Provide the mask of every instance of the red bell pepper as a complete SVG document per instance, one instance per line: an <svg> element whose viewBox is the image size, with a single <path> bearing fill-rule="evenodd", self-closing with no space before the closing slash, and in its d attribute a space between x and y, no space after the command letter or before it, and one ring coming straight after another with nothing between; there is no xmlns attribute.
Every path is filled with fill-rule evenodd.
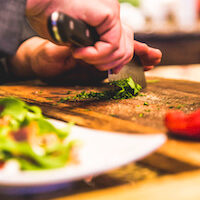
<svg viewBox="0 0 200 200"><path fill-rule="evenodd" d="M200 109L197 110L189 114L185 114L184 112L180 111L171 111L166 113L165 120L165 124L170 133L173 134L186 137L200 139Z"/></svg>

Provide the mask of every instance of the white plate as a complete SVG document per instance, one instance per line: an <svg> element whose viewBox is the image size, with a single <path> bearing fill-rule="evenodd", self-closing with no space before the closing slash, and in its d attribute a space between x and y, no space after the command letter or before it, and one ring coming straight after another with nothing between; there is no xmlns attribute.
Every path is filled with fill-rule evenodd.
<svg viewBox="0 0 200 200"><path fill-rule="evenodd" d="M101 131L75 126L73 126L71 132L70 137L80 140L82 144L78 152L79 164L75 164L69 165L63 168L53 170L33 171L27 171L25 172L12 170L6 171L0 171L0 192L14 192L12 193L20 192L24 193L37 192L41 190L50 190L55 189L54 186L72 182L72 181L84 179L90 176L94 176L129 163L143 158L158 148L165 142L166 138L165 134L156 134L148 135L112 133L111 132ZM66 126L66 123L55 120L50 121L58 128Z"/></svg>

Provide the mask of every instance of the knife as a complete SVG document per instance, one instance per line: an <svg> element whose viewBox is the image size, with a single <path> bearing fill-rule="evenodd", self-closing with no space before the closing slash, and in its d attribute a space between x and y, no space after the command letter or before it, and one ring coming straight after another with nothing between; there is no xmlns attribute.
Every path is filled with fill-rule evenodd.
<svg viewBox="0 0 200 200"><path fill-rule="evenodd" d="M48 29L48 30L54 41L58 43L70 43L74 46L78 48L78 47L93 46L98 40L99 42L99 36L94 27L90 26L82 21L80 20L75 19L61 12L55 11L48 18L48 23L47 21ZM122 68L118 74L116 74L112 73L112 69L108 71L108 78L109 82L115 81L131 77L135 82L139 84L144 88L146 87L146 81L144 73L143 68L138 57L136 55L134 58L134 62L131 62L127 64Z"/></svg>

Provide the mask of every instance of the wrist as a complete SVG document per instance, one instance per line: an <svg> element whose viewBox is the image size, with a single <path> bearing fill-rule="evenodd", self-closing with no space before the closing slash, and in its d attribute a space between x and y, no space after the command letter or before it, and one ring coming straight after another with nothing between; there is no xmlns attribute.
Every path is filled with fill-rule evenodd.
<svg viewBox="0 0 200 200"><path fill-rule="evenodd" d="M26 5L26 13L27 17L33 17L43 14L46 9L47 11L47 9L51 2L51 0L42 0L44 1L38 0L27 0Z"/></svg>
<svg viewBox="0 0 200 200"><path fill-rule="evenodd" d="M50 14L50 10L53 6L53 2L55 1L49 0L27 0L26 9L26 16L29 23L32 27L34 31L35 31L42 37L50 40L51 38L49 32L48 34L47 25L47 19Z"/></svg>

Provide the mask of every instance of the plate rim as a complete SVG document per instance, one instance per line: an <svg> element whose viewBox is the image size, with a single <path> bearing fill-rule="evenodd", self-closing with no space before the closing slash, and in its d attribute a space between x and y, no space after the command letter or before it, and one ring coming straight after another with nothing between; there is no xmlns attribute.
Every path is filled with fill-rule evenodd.
<svg viewBox="0 0 200 200"><path fill-rule="evenodd" d="M159 139L161 141L157 145L146 153L146 152L139 156L133 158L129 158L128 161L126 160L122 162L116 166L112 166L101 168L101 170L97 169L92 171L93 172L88 172L78 176L74 176L69 178L65 177L61 178L56 178L49 181L50 180L37 180L29 182L25 181L17 182L1 180L1 177L0 180L0 187L13 187L17 188L24 187L35 187L52 185L59 184L74 182L74 181L81 180L88 177L89 176L96 176L103 173L104 172L116 169L121 167L132 162L138 161L138 160L142 159L153 152L157 149L162 145L163 145L167 138L167 136L163 133L156 133L152 134L148 134L142 135L142 137L146 137L144 136L150 137L152 136ZM123 136L132 137L141 137L141 135L136 133L137 134L131 133L133 134L121 132L117 132L103 131L75 125L71 128L82 130L82 129L90 131L95 131L95 134L107 134L112 135L114 134L119 136L119 137ZM38 171L34 171L18 172L23 176L22 174L32 174L39 175L39 173L47 173L51 172L55 173L57 172L61 173L61 172L69 167L67 164L65 167L56 169L44 170ZM58 123L62 125L63 126L67 125L67 123L63 121L52 119L49 120L53 123Z"/></svg>

